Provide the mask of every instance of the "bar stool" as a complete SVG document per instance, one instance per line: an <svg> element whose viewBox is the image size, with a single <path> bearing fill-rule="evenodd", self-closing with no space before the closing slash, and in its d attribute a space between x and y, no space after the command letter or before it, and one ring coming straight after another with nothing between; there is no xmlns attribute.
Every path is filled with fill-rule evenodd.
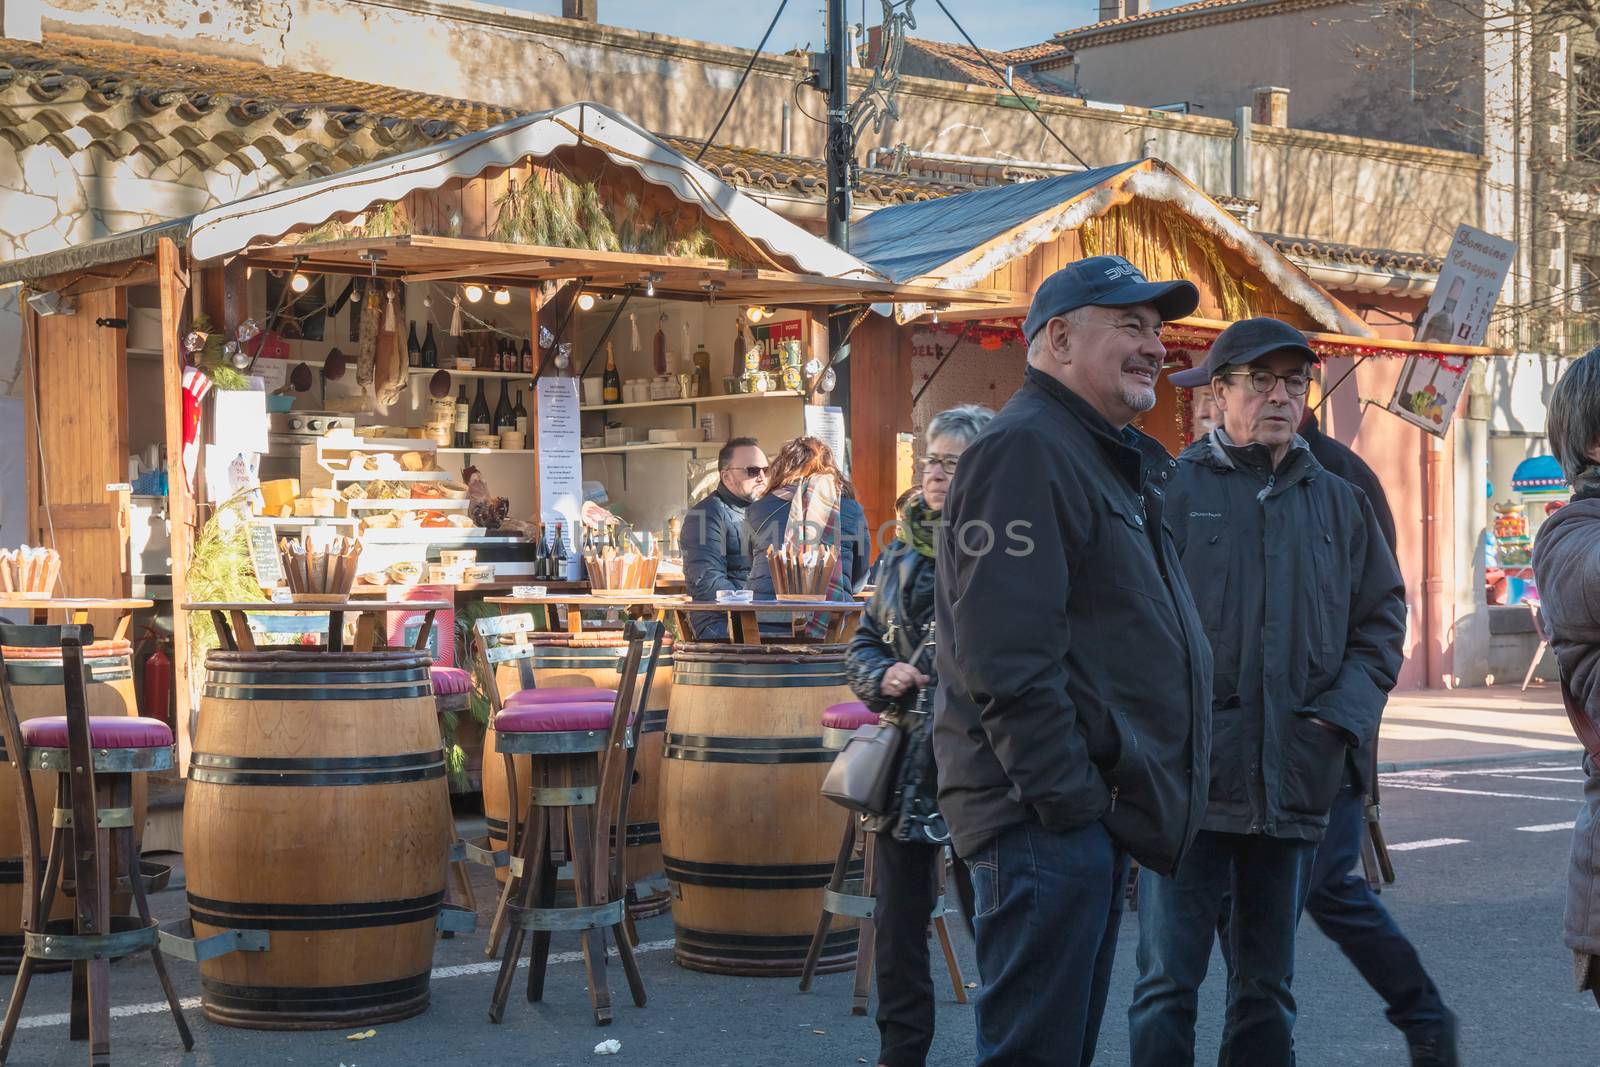
<svg viewBox="0 0 1600 1067"><path fill-rule="evenodd" d="M0 1032L0 1064L7 1058L37 959L72 961L70 1039L90 1041L90 1063L98 1067L110 1064L109 961L149 951L186 1052L194 1045L162 958L157 921L152 918L138 868L142 831L134 817L131 774L171 769L173 737L168 725L160 719L88 716L82 648L94 640L88 625L42 626L0 625L0 693L7 758L15 773L22 826L22 875L24 950ZM19 724L2 647L60 647L65 716L38 717ZM29 769L58 772L57 798L50 847L41 873L39 831ZM137 919L111 916L112 871L120 859L129 876L127 880L138 914ZM46 921L64 869L69 863L74 886L75 916L57 926Z"/></svg>
<svg viewBox="0 0 1600 1067"><path fill-rule="evenodd" d="M866 827L866 816L852 816L847 822L838 857L823 896L823 909L802 970L800 991L809 991L834 915L857 918L860 932L852 991L852 1015L866 1015L873 981L875 889L875 853L876 831ZM880 716L858 701L832 705L823 713L822 728L823 747L839 751L858 727L878 724ZM945 915L946 860L942 855L937 877L937 895L931 921L939 937L957 1002L965 1005L967 997L962 974L953 948ZM861 893L844 893L859 832L862 840L863 877Z"/></svg>
<svg viewBox="0 0 1600 1067"><path fill-rule="evenodd" d="M592 1007L597 1026L612 1022L610 995L605 972L605 929L611 928L635 1005L643 1007L647 998L625 925L625 899L613 891L621 879L610 837L623 801L628 761L627 736L636 709L635 682L647 638L652 642L651 656L659 653L661 624L630 622L625 631L627 647L615 700L610 706L589 702L526 704L505 709L495 716L496 747L505 760L508 783L515 797L516 777L513 755L531 756L527 818L519 820L516 802L508 805L509 841L513 859L504 914L509 931L489 1012L490 1021L500 1023L526 932L533 931L527 995L533 1003L542 999L551 931L579 931ZM563 831L573 874L575 905L555 906L558 841Z"/></svg>

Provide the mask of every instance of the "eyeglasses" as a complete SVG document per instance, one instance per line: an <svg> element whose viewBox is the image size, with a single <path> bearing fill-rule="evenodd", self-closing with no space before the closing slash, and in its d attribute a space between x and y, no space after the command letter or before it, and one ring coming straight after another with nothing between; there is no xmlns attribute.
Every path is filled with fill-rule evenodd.
<svg viewBox="0 0 1600 1067"><path fill-rule="evenodd" d="M1243 377L1248 379L1253 390L1262 394L1270 394L1275 388L1278 381L1283 382L1287 394L1292 397L1300 397L1307 394L1311 379L1303 374L1280 375L1270 371L1259 369L1247 372L1237 372L1223 375L1219 377L1236 378Z"/></svg>
<svg viewBox="0 0 1600 1067"><path fill-rule="evenodd" d="M959 456L947 456L931 453L924 457L922 464L925 471L937 466L947 475L952 475L956 472Z"/></svg>
<svg viewBox="0 0 1600 1067"><path fill-rule="evenodd" d="M722 469L725 471L730 471L743 474L751 478L762 477L766 475L769 469L769 466L744 466L742 467L731 467Z"/></svg>

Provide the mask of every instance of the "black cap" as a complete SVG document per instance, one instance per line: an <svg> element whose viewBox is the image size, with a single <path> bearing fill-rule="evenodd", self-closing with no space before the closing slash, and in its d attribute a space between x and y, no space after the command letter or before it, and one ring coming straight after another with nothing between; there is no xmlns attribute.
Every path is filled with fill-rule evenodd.
<svg viewBox="0 0 1600 1067"><path fill-rule="evenodd" d="M1125 307L1148 304L1154 306L1164 322L1192 314L1200 302L1196 285L1184 280L1151 283L1131 262L1119 256L1095 256L1072 263L1046 278L1035 293L1023 325L1024 336L1030 343L1039 330L1051 319L1083 306Z"/></svg>
<svg viewBox="0 0 1600 1067"><path fill-rule="evenodd" d="M1275 352L1288 351L1302 355L1310 362L1320 362L1320 356L1310 347L1303 332L1280 320L1266 317L1257 317L1236 322L1225 329L1214 341L1203 364L1168 376L1168 381L1178 388L1194 388L1204 385L1231 366L1251 363Z"/></svg>

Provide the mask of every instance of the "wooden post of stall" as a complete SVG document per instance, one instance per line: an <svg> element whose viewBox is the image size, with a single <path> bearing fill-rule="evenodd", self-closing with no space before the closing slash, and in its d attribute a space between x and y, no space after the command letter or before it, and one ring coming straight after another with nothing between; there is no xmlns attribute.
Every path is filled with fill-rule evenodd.
<svg viewBox="0 0 1600 1067"><path fill-rule="evenodd" d="M880 529L894 520L898 467L897 434L912 432L911 325L901 326L891 319L870 313L851 335L851 396L848 417L853 460L850 476L876 544Z"/></svg>
<svg viewBox="0 0 1600 1067"><path fill-rule="evenodd" d="M179 334L189 287L177 244L167 237L159 241L157 256L157 277L161 307L163 387L168 486L173 616L173 678L179 774L186 776L192 745L192 708L190 696L190 644L186 613L180 606L188 600L187 573L192 556L196 525L195 503L183 462L183 410L182 395L184 360Z"/></svg>

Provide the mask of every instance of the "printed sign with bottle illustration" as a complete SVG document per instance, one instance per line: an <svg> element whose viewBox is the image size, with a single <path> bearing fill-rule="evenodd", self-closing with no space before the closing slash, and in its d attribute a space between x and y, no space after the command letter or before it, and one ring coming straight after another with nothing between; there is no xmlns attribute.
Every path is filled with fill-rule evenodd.
<svg viewBox="0 0 1600 1067"><path fill-rule="evenodd" d="M1492 312L1508 274L1515 248L1513 243L1465 225L1458 227L1426 311L1419 321L1414 337L1417 342L1440 345L1475 346L1484 344ZM1387 410L1441 437L1446 433L1465 384L1471 357L1430 351L1409 356Z"/></svg>

